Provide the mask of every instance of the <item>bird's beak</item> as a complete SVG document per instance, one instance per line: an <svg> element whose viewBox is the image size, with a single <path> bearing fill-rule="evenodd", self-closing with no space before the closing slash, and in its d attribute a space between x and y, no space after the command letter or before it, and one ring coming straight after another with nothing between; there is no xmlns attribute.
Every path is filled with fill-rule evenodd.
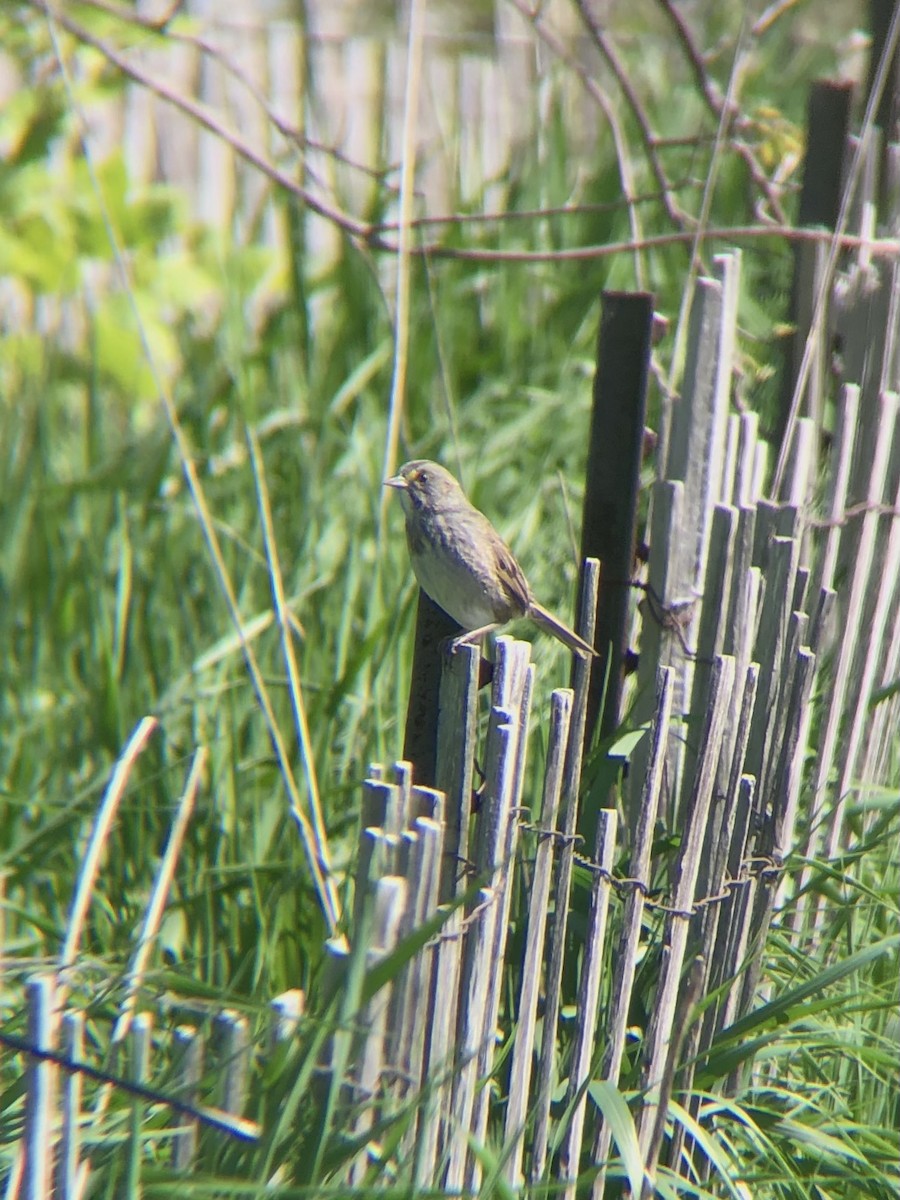
<svg viewBox="0 0 900 1200"><path fill-rule="evenodd" d="M385 480L383 486L404 490L408 489L408 481L400 475L395 475Z"/></svg>

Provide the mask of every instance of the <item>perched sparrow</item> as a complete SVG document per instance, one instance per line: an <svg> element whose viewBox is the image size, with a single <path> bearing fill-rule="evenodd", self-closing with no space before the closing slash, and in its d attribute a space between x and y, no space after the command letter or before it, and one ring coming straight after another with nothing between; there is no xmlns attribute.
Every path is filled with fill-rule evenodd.
<svg viewBox="0 0 900 1200"><path fill-rule="evenodd" d="M490 631L512 620L528 616L581 656L597 653L582 638L538 604L513 554L484 515L470 503L455 478L441 466L425 459L408 462L384 485L398 489L405 514L408 546L414 574L425 593L466 631L452 645L477 641Z"/></svg>

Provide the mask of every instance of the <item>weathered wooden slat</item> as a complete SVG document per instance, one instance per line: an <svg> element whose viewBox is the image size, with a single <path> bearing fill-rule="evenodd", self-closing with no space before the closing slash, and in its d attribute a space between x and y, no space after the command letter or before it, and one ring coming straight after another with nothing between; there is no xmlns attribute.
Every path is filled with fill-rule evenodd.
<svg viewBox="0 0 900 1200"><path fill-rule="evenodd" d="M716 655L722 653L726 636L726 622L731 585L734 540L736 535L737 511L731 506L717 505L714 511L700 616L697 625L697 641L687 739L684 756L684 773L682 788L686 790L692 787L696 766L701 750L697 739L706 714L711 674ZM714 821L708 827L708 834L712 833ZM726 730L726 745L729 734Z"/></svg>
<svg viewBox="0 0 900 1200"><path fill-rule="evenodd" d="M463 645L444 663L440 688L435 777L435 784L447 798L446 810L447 825L445 833L440 895L442 901L455 896L464 877L463 867L469 854L469 831L475 751L479 673L481 654L478 646Z"/></svg>
<svg viewBox="0 0 900 1200"><path fill-rule="evenodd" d="M859 402L859 387L848 383L842 390L833 442L832 461L826 489L825 514L829 523L821 540L819 555L812 582L813 593L817 595L823 587L830 588L834 586L835 569L847 502L850 474L857 429Z"/></svg>
<svg viewBox="0 0 900 1200"><path fill-rule="evenodd" d="M728 952L736 940L733 924L740 911L740 891L746 880L745 852L750 818L749 806L745 804L743 765L746 753L755 701L759 667L754 663L749 666L744 677L740 711L731 745L723 747L723 757L731 759L725 772L720 769L719 777L727 776L727 785L717 839L712 848L713 863L708 876L708 895L722 896L721 901L709 905L702 915L700 943L707 961L706 986L708 991L717 991L733 973L735 965ZM686 1058L690 1059L710 1046L717 1030L717 1016L724 1004L720 1001L708 1008L693 1044L688 1046Z"/></svg>
<svg viewBox="0 0 900 1200"><path fill-rule="evenodd" d="M353 1126L355 1136L362 1136L372 1127L376 1119L376 1107L374 1102L385 1065L385 1050L387 1031L387 1017L391 1000L392 986L389 982L379 990L358 1015L358 1025L361 1043L358 1059L356 1086L359 1107ZM370 927L370 942L365 952L367 968L371 969L395 947L407 901L407 882L402 877L387 875L379 880L375 888L373 917ZM348 1177L349 1186L359 1185L367 1165L367 1155L363 1151L351 1165Z"/></svg>
<svg viewBox="0 0 900 1200"><path fill-rule="evenodd" d="M760 857L771 861L771 866L759 872L754 897L748 941L753 943L754 949L742 980L738 1015L748 1012L755 1004L765 953L765 934L770 925L775 899L780 883L780 869L792 840L800 778L797 756L803 752L801 737L807 726L803 715L807 712L814 677L815 657L806 647L799 649L797 669L794 673L792 698L786 717L784 736L771 793L771 804L760 829L756 852ZM729 1082L729 1086L739 1086L739 1081L746 1076L746 1066L736 1072Z"/></svg>
<svg viewBox="0 0 900 1200"><path fill-rule="evenodd" d="M665 944L669 952L663 963L652 1030L648 1040L647 1066L644 1075L644 1086L647 1092L640 1120L640 1143L648 1170L652 1173L655 1164L648 1161L647 1154L654 1136L660 1095L667 1085L663 1074L669 1069L669 1051L673 1040L681 972L684 964L688 933L691 923L705 827L716 776L727 712L733 702L734 660L727 656L718 656L712 678L708 712L702 741L704 752L696 777L689 806L676 876L675 893L666 925Z"/></svg>
<svg viewBox="0 0 900 1200"><path fill-rule="evenodd" d="M508 865L503 877L500 901L500 910L494 933L493 962L499 964L505 961L511 907L519 828L518 812L522 801L522 786L524 774L524 758L534 681L534 665L527 665L520 695L515 699L518 728L510 812L505 831L505 861ZM484 1021L485 1033L478 1059L478 1076L485 1079L492 1071L496 1045L503 973L495 967L489 985ZM473 1114L472 1133L478 1144L484 1144L487 1133L490 1097L490 1089L482 1088L476 1095ZM472 1170L470 1165L469 1182L473 1189L480 1175L480 1169Z"/></svg>
<svg viewBox="0 0 900 1200"><path fill-rule="evenodd" d="M651 721L654 711L657 666L672 666L673 713L681 715L684 705L684 635L670 623L676 618L668 616L675 605L674 579L667 547L678 539L681 526L681 507L684 488L680 482L659 481L653 486L652 499L648 592L640 604L642 619L637 691L634 707L634 719L637 724ZM637 828L643 781L647 767L647 747L640 743L632 756L629 791L629 828ZM678 784L679 748L669 745L669 787L673 795L669 800L673 807ZM666 817L671 823L672 813L666 813Z"/></svg>
<svg viewBox="0 0 900 1200"><path fill-rule="evenodd" d="M413 764L416 781L423 786L437 786L437 763L441 680L446 656L443 647L447 639L460 634L461 628L420 589L419 593L411 683L406 719L403 758Z"/></svg>
<svg viewBox="0 0 900 1200"><path fill-rule="evenodd" d="M870 705L876 680L885 658L885 642L891 615L896 613L900 596L900 484L893 497L894 514L880 521L886 536L881 555L874 551L869 590L874 602L863 620L863 635L859 641L848 694L848 725L839 748L838 797L846 797L855 784L864 734L871 721ZM843 805L835 806L826 837L826 856L830 859L839 852L843 819Z"/></svg>
<svg viewBox="0 0 900 1200"><path fill-rule="evenodd" d="M735 809L734 835L729 853L728 876L734 881L732 895L720 920L727 934L720 953L717 948L717 958L722 963L718 973L722 981L736 977L738 969L745 963L756 891L757 873L747 870L746 863L753 853L755 838L750 829L757 812L756 781L751 775L741 775ZM723 1005L719 1006L715 1029L716 1034L732 1023L738 1014L741 998L741 980L737 979L728 992Z"/></svg>
<svg viewBox="0 0 900 1200"><path fill-rule="evenodd" d="M485 760L485 783L478 820L474 865L476 877L485 881L474 909L468 916L460 990L458 1029L458 1065L453 1089L451 1139L445 1186L452 1190L467 1186L479 1171L476 1163L470 1160L468 1138L476 1113L476 1085L488 1040L494 1040L494 1024L490 1023L492 981L496 966L497 923L502 920L504 888L508 885L513 864L507 860L509 828L515 797L519 727L519 710L526 681L529 644L498 637L495 675Z"/></svg>
<svg viewBox="0 0 900 1200"><path fill-rule="evenodd" d="M515 1187L522 1182L522 1159L524 1148L524 1129L530 1089L538 999L542 976L542 966L554 854L557 843L555 837L574 694L570 689L558 689L551 695L551 710L542 804L538 832L538 840L530 895L527 934L521 974L522 984L520 991L504 1131L508 1156L505 1171L506 1178Z"/></svg>
<svg viewBox="0 0 900 1200"><path fill-rule="evenodd" d="M577 657L573 667L573 711L565 762L562 798L562 839L558 857L557 876L549 941L549 957L546 975L544 1029L536 1087L535 1112L529 1179L536 1180L543 1176L549 1140L552 1082L557 1049L556 1039L561 1000L565 944L578 815L578 804L586 720L586 707L591 665L585 658ZM580 611L582 616L581 636L590 642L593 636L593 625L600 575L600 564L595 560L587 560L583 574Z"/></svg>
<svg viewBox="0 0 900 1200"><path fill-rule="evenodd" d="M51 1146L55 1103L56 1069L51 1062L30 1056L26 1060L25 1085L25 1118L23 1135L24 1161L22 1183L25 1200L48 1200L52 1175L52 1159L47 1149ZM53 1008L56 990L53 976L36 974L26 982L27 1037L30 1044L40 1050L54 1050L54 1029Z"/></svg>
<svg viewBox="0 0 900 1200"><path fill-rule="evenodd" d="M140 1086L146 1086L150 1078L153 1021L150 1013L140 1012L134 1016L128 1035L129 1053L129 1076L132 1082ZM143 1118L146 1106L142 1100L135 1098L132 1106L128 1150L128 1165L126 1177L126 1194L139 1195L141 1169L144 1147ZM80 1190L73 1194L71 1200L82 1194Z"/></svg>
<svg viewBox="0 0 900 1200"><path fill-rule="evenodd" d="M173 1043L176 1059L176 1084L180 1098L188 1104L196 1105L199 1097L199 1086L203 1070L205 1040L199 1029L183 1024L174 1030ZM191 1168L197 1149L199 1128L197 1118L182 1114L179 1120L179 1128L172 1138L172 1168L177 1171L186 1171Z"/></svg>
<svg viewBox="0 0 900 1200"><path fill-rule="evenodd" d="M721 494L723 503L733 504L739 507L739 502L736 498L736 487L738 463L738 454L741 438L741 419L740 414L731 412L728 416L727 422L726 443L723 466Z"/></svg>
<svg viewBox="0 0 900 1200"><path fill-rule="evenodd" d="M612 991L600 1077L617 1085L625 1046L629 1010L637 964L645 897L650 888L652 842L665 768L673 699L673 670L669 667L660 667L657 709L652 729L641 805L632 839L633 850L629 868L631 888L627 894L616 961L619 977ZM591 1156L599 1170L592 1192L593 1200L602 1200L605 1192L606 1168L612 1135L609 1125L603 1120L597 1122Z"/></svg>
<svg viewBox="0 0 900 1200"><path fill-rule="evenodd" d="M691 310L682 394L672 402L672 416L665 468L665 479L684 483L679 522L675 539L662 549L671 559L667 572L671 604L685 605L680 633L689 646L694 647L700 606L692 602L702 591L714 505L721 502L728 406L734 342L733 322L736 316L732 292L736 284L737 262L721 263L723 281L699 278ZM689 658L681 666L684 679L684 706L679 705L676 688L676 711L688 711L693 669ZM651 537L651 562L657 543ZM725 286L729 289L726 310Z"/></svg>
<svg viewBox="0 0 900 1200"><path fill-rule="evenodd" d="M599 815L594 856L591 895L578 995L576 1022L566 1106L570 1109L569 1123L561 1150L561 1170L566 1183L564 1195L570 1200L575 1199L583 1139L587 1100L585 1089L590 1077L597 1023L599 995L609 907L612 888L611 875L615 849L618 815L615 809L602 809Z"/></svg>
<svg viewBox="0 0 900 1200"><path fill-rule="evenodd" d="M305 1008L305 993L300 989L289 989L270 1001L269 1047L271 1051L293 1036ZM346 952L340 955L341 959L345 958Z"/></svg>
<svg viewBox="0 0 900 1200"><path fill-rule="evenodd" d="M751 411L740 414L740 430L733 497L733 502L740 508L755 505L760 497L756 476L757 450L759 443L759 417L757 413Z"/></svg>
<svg viewBox="0 0 900 1200"><path fill-rule="evenodd" d="M763 785L774 728L774 716L780 677L784 664L785 642L790 611L787 606L793 594L794 578L797 567L798 545L796 539L776 536L771 539L768 554L769 562L764 571L765 589L754 656L760 664L757 700L747 752L747 768Z"/></svg>
<svg viewBox="0 0 900 1200"><path fill-rule="evenodd" d="M899 723L900 697L891 689L900 675L900 599L897 600L893 616L893 621L883 667L876 691L882 698L875 708L871 732L866 741L865 757L860 774L865 785L876 785L885 778L886 763L890 762L893 746L888 731L896 729Z"/></svg>
<svg viewBox="0 0 900 1200"><path fill-rule="evenodd" d="M810 718L810 699L812 692L816 659L809 647L802 644L804 630L801 622L797 632L797 641L801 642L795 650L795 665L790 677L792 691L781 706L782 735L772 777L771 834L763 848L780 866L792 849Z"/></svg>
<svg viewBox="0 0 900 1200"><path fill-rule="evenodd" d="M871 587L870 575L879 520L878 506L884 493L885 477L897 421L898 397L896 393L882 393L878 433L867 492L868 507L857 523L847 528L855 546L840 640L836 650L834 673L828 693L825 719L821 736L808 827L807 858L814 858L823 845L822 820L830 792L832 772L835 768L840 728L850 681L850 674L862 628L861 623L866 593ZM843 797L837 796L834 802L840 806Z"/></svg>
<svg viewBox="0 0 900 1200"><path fill-rule="evenodd" d="M393 873L396 854L396 838L390 839L381 826L364 824L361 828L358 846L357 865L354 883L353 926L354 935L359 936L362 932L367 907L378 879L383 875ZM383 784L372 785L371 781L367 781L363 788L363 822L368 817L378 815L366 803L366 799L376 788L381 798L387 800L394 789L393 785ZM381 814L387 816L386 805Z"/></svg>
<svg viewBox="0 0 900 1200"><path fill-rule="evenodd" d="M450 1119L454 1071L457 1060L457 1038L458 1004L464 931L462 914L458 908L443 926L434 953L435 962L428 1008L430 1023L426 1045L424 1077L428 1080L428 1091L420 1118L415 1160L415 1175L417 1182L423 1186L437 1185L442 1166L440 1157L450 1144L452 1125Z"/></svg>
<svg viewBox="0 0 900 1200"><path fill-rule="evenodd" d="M58 1157L56 1167L56 1185L54 1194L62 1200L76 1200L79 1170L81 1131L80 1127L82 1079L79 1071L66 1072L62 1084L61 1125ZM61 1017L61 1051L68 1060L78 1062L83 1059L84 1027L84 1016L81 1012L67 1011Z"/></svg>
<svg viewBox="0 0 900 1200"><path fill-rule="evenodd" d="M420 1094L425 1082L424 1066L430 1025L428 1015L433 993L434 973L437 956L434 948L425 947L408 963L403 998L402 1021L391 1051L391 1064L396 1074L396 1094L401 1101L411 1096ZM436 912L439 894L443 839L443 828L435 821L420 817L415 820L416 846L417 851L408 875L408 884L414 900L407 908L411 918L410 925L402 929L401 936L406 936L422 926ZM418 1121L411 1121L404 1139L404 1150L408 1156L415 1149Z"/></svg>
<svg viewBox="0 0 900 1200"><path fill-rule="evenodd" d="M226 1112L238 1115L243 1114L247 1100L251 1049L249 1023L246 1017L233 1010L226 1010L216 1015L214 1022L216 1037L216 1057L219 1065L218 1104Z"/></svg>

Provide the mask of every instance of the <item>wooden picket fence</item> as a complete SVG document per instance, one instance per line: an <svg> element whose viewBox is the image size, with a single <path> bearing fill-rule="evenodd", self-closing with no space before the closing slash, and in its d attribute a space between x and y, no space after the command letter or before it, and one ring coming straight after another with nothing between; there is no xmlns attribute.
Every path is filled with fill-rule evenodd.
<svg viewBox="0 0 900 1200"><path fill-rule="evenodd" d="M524 792L534 678L528 644L500 636L483 748L477 755L479 649L464 648L445 663L438 744L440 791L415 786L407 763L370 777L364 787L353 927L374 967L429 921L437 930L358 1014L350 1121L357 1136L419 1098L397 1155L409 1157L419 1184L457 1191L478 1188L484 1166L474 1147L502 1137L504 1177L512 1184L544 1178L553 1152L569 1196L587 1163L595 1167L594 1198L604 1195L608 1165L629 1146L613 1146L616 1087L625 1054L636 967L649 921L662 950L651 1025L644 1033L640 1098L628 1117L648 1179L662 1150L672 1089L690 1094L692 1070L719 1037L766 996L762 957L772 911L790 901L797 945L810 944L822 922L822 902L808 888L813 862L844 847L845 809L858 788L878 785L897 709L888 687L900 672L900 444L896 392L845 385L820 507L827 523L809 521L817 464L815 425L800 419L781 500L760 498L763 452L752 413L727 413L738 256L720 259L718 277L700 281L691 327L696 369L673 413L666 474L656 484L633 716L647 731L633 748L621 803L596 813L594 846L577 841L588 665L577 661L573 687L552 693L541 798ZM86 1168L78 1156L80 1074L68 1073L58 1098L50 1084L56 1060L81 1062L79 1013L66 1013L56 1041L53 976L37 976L29 987L29 1044L47 1053L31 1060L23 1167L26 1195L48 1195L50 1129L60 1122L60 1196L79 1196ZM171 1040L182 1073L174 1078L173 1165L190 1166L199 1122L253 1136L239 1116L252 1083L246 1020L223 1014L219 1108L199 1105L196 1092L205 1051L195 1027L176 1027ZM570 889L579 870L590 874L586 933L578 947L576 1019L560 1021L569 913L584 904ZM142 1014L132 1021L132 1088L139 1099L150 1019ZM681 833L677 861L652 856L657 818ZM601 573L594 562L587 571L580 629L588 637ZM698 1154L680 1123L668 1139L667 1163ZM810 746L811 697L820 691L823 717ZM346 1183L359 1183L372 1163L362 1151ZM485 770L472 816L476 756ZM504 1114L493 1086L501 1054ZM692 1021L696 1001L712 993L717 999ZM344 948L337 948L335 978L347 969ZM295 1027L279 1015L274 1041ZM894 303L899 286L894 273L884 285ZM740 1072L720 1084L723 1093L737 1088ZM702 1125L702 1102L693 1099L691 1116ZM869 704L882 688L887 695L872 715ZM648 1185L635 1176L632 1195Z"/></svg>
<svg viewBox="0 0 900 1200"><path fill-rule="evenodd" d="M596 1169L593 1196L603 1197L614 1127L601 1088L617 1085L626 1045L629 1006L648 905L661 925L661 965L642 1055L643 1070L633 1129L647 1178L629 1179L634 1196L646 1193L659 1158L678 1064L702 1062L716 1039L766 998L762 956L774 909L788 904L798 948L815 945L824 903L807 890L813 863L841 852L847 804L883 779L885 731L895 726L900 650L900 438L891 324L886 320L884 361L864 386L845 384L822 496L818 476L820 429L811 417L798 420L778 501L761 498L766 459L754 414L728 412L740 256L719 258L716 277L700 280L693 310L685 389L672 414L666 471L654 486L649 557L633 715L648 731L630 755L630 802L598 811L594 846L576 843L588 668L576 662L573 688L552 693L542 798L522 794L533 682L528 644L499 638L476 814L470 821L479 654L467 650L448 661L442 682L437 773L443 792L411 786L408 763L366 781L358 893L374 912L366 951L375 962L467 888L466 862L480 889L365 1013L360 1090L383 1113L397 1099L384 1081L397 1075L422 1096L414 1144L417 1182L454 1191L478 1189L493 1104L502 1112L503 1173L512 1185L544 1177L550 1146L558 1146L558 1171L570 1196L587 1165ZM586 935L577 950L579 978L575 1020L558 1023L568 916L580 903L571 890L574 867L591 874ZM529 896L520 963L510 961L512 899L527 863ZM665 1158L702 1175L705 1168L682 1123L675 1127ZM657 817L682 834L676 864L653 860L652 843ZM886 314L900 295L896 270L879 282ZM585 576L584 612L592 612L599 572L595 563ZM810 744L811 698L818 685L824 715ZM487 1085L502 1049L503 1104ZM747 1062L720 1085L723 1096L735 1092L751 1066ZM500 991L510 975L521 983L516 999L504 1009ZM837 285L852 293L861 267L852 264ZM695 1067L678 1071L678 1090L689 1092ZM624 876L612 870L619 848L628 849ZM691 1019L698 1001L714 994L701 1019ZM555 1107L560 1078L567 1079L564 1104ZM535 1037L540 1002L543 1033L538 1053ZM693 1098L691 1116L702 1124L701 1102ZM815 498L827 517L812 520Z"/></svg>
<svg viewBox="0 0 900 1200"><path fill-rule="evenodd" d="M669 1103L681 1061L700 1063L717 1038L761 1002L765 937L775 906L792 899L792 930L801 948L817 937L822 905L806 888L813 860L840 852L853 789L876 786L883 775L885 731L896 726L897 697L888 686L900 674L900 446L897 398L893 339L885 341L883 369L869 371L869 387L844 386L825 484L817 478L819 429L801 418L778 501L760 497L765 455L753 414L728 411L739 255L718 259L716 276L697 283L684 392L672 413L666 470L653 488L650 550L639 613L641 659L634 686L632 725L647 732L631 747L629 773L616 806L599 808L593 846L577 839L589 664L576 659L572 687L553 692L545 728L546 751L541 798L524 792L534 678L528 643L500 637L482 748L478 752L479 650L467 646L445 661L436 759L440 790L415 786L408 763L372 773L364 785L353 928L373 968L431 922L435 930L357 1015L348 1118L357 1137L414 1101L414 1116L395 1154L412 1162L418 1183L458 1192L478 1188L484 1167L474 1148L502 1132L503 1174L512 1185L543 1178L553 1153L569 1196L588 1162L597 1169L592 1195L603 1197L614 1138L624 1138L614 1093L627 1047L629 1002L648 921L659 940L660 964L651 1025L645 1032L640 1098L631 1113L637 1158L616 1142L627 1172L642 1162L650 1180L663 1147ZM245 1020L220 1017L221 1086L217 1109L200 1106L195 1093L204 1051L195 1029L181 1025L172 1036L181 1063L172 1163L189 1166L201 1123L253 1137L252 1125L239 1119L251 1069ZM79 1014L66 1014L55 1050L52 976L38 975L29 987L29 1042L46 1056L31 1059L23 1195L46 1196L54 1056L81 1062ZM85 1168L78 1155L79 1078L73 1072L61 1092L62 1196L80 1195ZM571 889L578 872L590 875L585 934L577 947L577 1015L561 1022L568 915L585 904ZM680 1122L671 1133L666 1158L702 1174L701 1156ZM139 1098L149 1019L133 1020L130 1082ZM682 834L676 860L653 858L656 819ZM288 997L273 1020L273 1046L297 1025L298 997ZM593 561L585 572L582 612L593 614L602 573ZM896 270L880 281L886 312L900 296ZM810 745L811 695L823 697L816 744ZM361 1151L346 1182L361 1182L372 1163ZM334 954L335 984L351 962L343 945ZM502 1098L487 1084L503 1052ZM746 1063L720 1086L725 1095L739 1085ZM678 1072L677 1089L689 1093L693 1067ZM698 999L716 993L700 1020L691 1019ZM649 1186L641 1175L630 1178L633 1195ZM520 981L516 998L503 991L511 977ZM852 292L855 266L838 283ZM702 1126L702 1104L694 1099L692 1117ZM793 850L798 867L782 866Z"/></svg>

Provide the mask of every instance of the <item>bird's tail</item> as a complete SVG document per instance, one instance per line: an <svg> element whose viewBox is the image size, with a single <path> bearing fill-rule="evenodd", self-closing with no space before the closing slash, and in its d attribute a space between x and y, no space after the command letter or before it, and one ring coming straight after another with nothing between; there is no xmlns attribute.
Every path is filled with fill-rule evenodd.
<svg viewBox="0 0 900 1200"><path fill-rule="evenodd" d="M580 655L595 656L598 652L576 633L547 610L533 600L529 608L529 614L534 621L543 627L572 650Z"/></svg>

